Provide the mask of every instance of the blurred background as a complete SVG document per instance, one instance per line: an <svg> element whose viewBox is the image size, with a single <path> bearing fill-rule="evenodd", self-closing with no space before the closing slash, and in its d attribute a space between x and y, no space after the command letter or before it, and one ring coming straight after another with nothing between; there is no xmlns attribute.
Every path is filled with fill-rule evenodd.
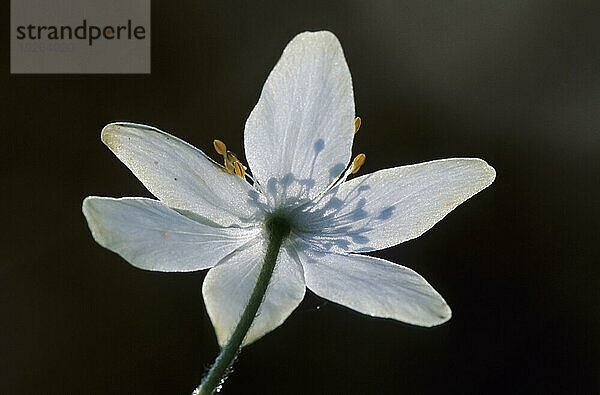
<svg viewBox="0 0 600 395"><path fill-rule="evenodd" d="M374 254L417 270L445 297L455 313L447 324L427 329L364 316L310 294L282 326L243 351L222 393L468 394L473 393L600 393L598 222L600 178L600 6L597 2L559 1L263 1L152 1L152 73L148 75L10 75L8 37L2 46L2 190L3 222L0 274L0 394L189 394L219 350L201 297L201 285L206 273L170 274L139 271L93 241L80 210L85 195L152 196L100 141L100 128L113 120L129 120L154 125L178 136L212 155L212 139L220 138L242 157L242 128L268 74L288 41L300 31L328 29L340 38L353 77L357 111L364 123L355 141L355 153L365 152L368 159L361 173L440 158L468 156L485 158L499 173L493 185L463 205L420 238ZM8 3L2 7L8 22Z"/></svg>

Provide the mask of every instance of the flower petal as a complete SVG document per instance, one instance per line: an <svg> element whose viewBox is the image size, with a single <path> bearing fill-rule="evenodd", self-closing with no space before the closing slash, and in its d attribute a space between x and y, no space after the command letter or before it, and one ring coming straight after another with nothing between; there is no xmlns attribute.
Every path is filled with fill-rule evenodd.
<svg viewBox="0 0 600 395"><path fill-rule="evenodd" d="M442 297L418 274L412 270L382 259L360 255L335 254L323 252L306 250L298 252L302 263L308 288L321 297L350 308L364 314L377 317L390 318L411 324L422 326L436 326L451 318L451 310Z"/></svg>
<svg viewBox="0 0 600 395"><path fill-rule="evenodd" d="M236 327L244 309L253 290L266 253L266 241L261 238L254 243L240 249L225 259L209 271L204 281L202 290L207 310L213 324L220 345L224 346ZM287 248L283 247L279 253L276 265L264 299L256 317L244 340L243 345L250 344L283 323L288 316L300 303L304 297L305 289L304 279L301 265L292 258Z"/></svg>
<svg viewBox="0 0 600 395"><path fill-rule="evenodd" d="M245 131L245 153L255 179L280 201L286 198L306 199L314 197L344 170L350 158L354 129L354 101L351 77L339 41L331 32L302 32L290 42L265 83L259 100L246 122Z"/></svg>
<svg viewBox="0 0 600 395"><path fill-rule="evenodd" d="M198 223L182 215L156 200L141 198L123 198L119 199L99 197L87 197L83 203L83 210L94 239L102 246L118 254L134 266L148 270L171 272L195 271L212 267L224 257L254 237L258 231L245 228L221 228Z"/></svg>
<svg viewBox="0 0 600 395"><path fill-rule="evenodd" d="M169 134L149 126L127 123L114 123L106 126L102 132L102 140L113 152L142 182L151 193L172 208L190 211L223 226L253 221L257 210L250 197L254 190L252 186L240 178L226 173L200 150Z"/></svg>
<svg viewBox="0 0 600 395"><path fill-rule="evenodd" d="M495 170L481 159L460 158L439 160L413 165L386 169L350 180L344 183L327 198L303 214L304 221L302 237L311 240L322 249L337 252L365 252L387 248L419 236L429 229L460 204L492 183L495 177Z"/></svg>

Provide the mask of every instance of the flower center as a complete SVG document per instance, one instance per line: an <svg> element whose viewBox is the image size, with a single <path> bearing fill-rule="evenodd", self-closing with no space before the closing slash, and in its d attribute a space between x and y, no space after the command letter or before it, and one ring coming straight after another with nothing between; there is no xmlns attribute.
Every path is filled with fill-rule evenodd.
<svg viewBox="0 0 600 395"><path fill-rule="evenodd" d="M305 195L309 194L302 191L303 196L295 196L288 197L285 191L292 182L296 181L303 190L306 186L302 184L302 181L314 181L309 179L295 180L294 175L291 173L280 179L271 178L266 186L266 191L251 175L246 172L247 169L232 151L228 150L226 145L223 141L216 139L213 142L214 149L223 159L223 165L221 170L249 181L256 189L266 197L266 203L264 204L265 212L271 212L271 218L266 221L268 227L268 223L275 218L286 220L288 231L301 221L296 221L296 214L303 211L309 206L314 206L322 200L334 188L345 182L349 176L357 173L364 164L366 160L366 155L362 153L356 155L347 168L334 177L328 185L321 192L309 199ZM362 123L360 117L355 117L353 125L355 134L358 133ZM283 217L280 213L286 213ZM292 213L294 215L286 215Z"/></svg>
<svg viewBox="0 0 600 395"><path fill-rule="evenodd" d="M291 230L292 226L291 222L286 218L280 215L272 215L266 218L265 224L267 231L271 234L279 234L284 238L288 236Z"/></svg>

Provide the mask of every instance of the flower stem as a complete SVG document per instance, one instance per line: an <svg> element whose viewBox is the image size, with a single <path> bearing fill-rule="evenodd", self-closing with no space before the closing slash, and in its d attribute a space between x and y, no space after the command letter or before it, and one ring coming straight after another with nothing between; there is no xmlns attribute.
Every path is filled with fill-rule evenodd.
<svg viewBox="0 0 600 395"><path fill-rule="evenodd" d="M225 346L223 346L220 353L199 386L194 391L191 395L206 395L213 394L218 387L223 383L230 368L241 349L242 343L255 318L258 311L263 300L272 276L276 263L278 254L283 241L288 235L290 231L290 226L287 220L279 217L273 217L266 222L269 240L266 254L254 288L246 305L243 311L240 319L233 333Z"/></svg>

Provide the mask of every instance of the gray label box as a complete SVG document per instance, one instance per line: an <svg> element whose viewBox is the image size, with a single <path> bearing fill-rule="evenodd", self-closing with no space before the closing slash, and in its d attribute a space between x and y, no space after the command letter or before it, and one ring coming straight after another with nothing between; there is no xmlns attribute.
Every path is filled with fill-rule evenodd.
<svg viewBox="0 0 600 395"><path fill-rule="evenodd" d="M16 74L40 73L47 74L75 74L86 73L109 74L117 73L148 74L151 68L150 19L151 5L149 0L11 0L11 73Z"/></svg>

